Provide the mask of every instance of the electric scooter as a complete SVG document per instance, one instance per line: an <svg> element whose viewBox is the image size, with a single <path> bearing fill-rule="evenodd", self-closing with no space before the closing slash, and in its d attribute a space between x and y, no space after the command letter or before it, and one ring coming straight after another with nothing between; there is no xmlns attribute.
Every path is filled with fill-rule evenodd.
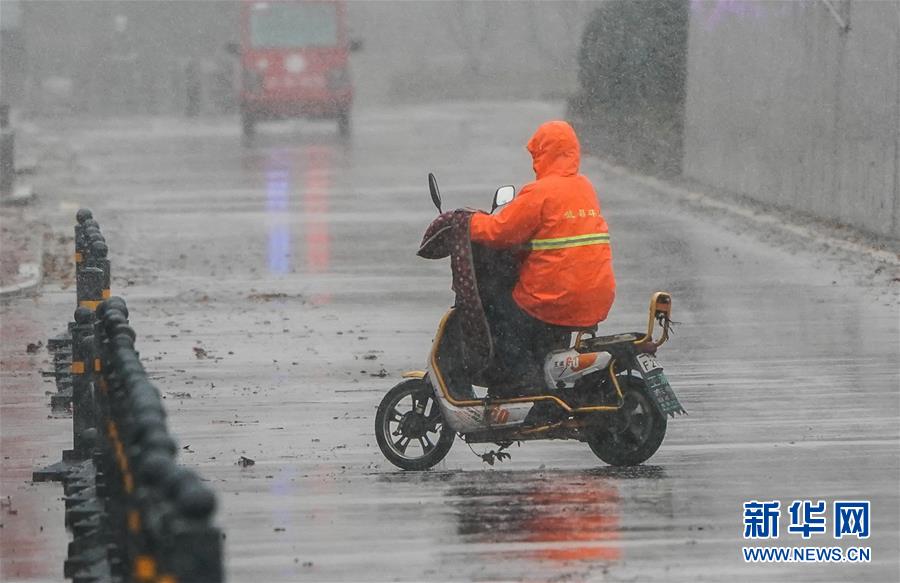
<svg viewBox="0 0 900 583"><path fill-rule="evenodd" d="M661 291L651 296L647 331L598 336L595 328L573 329L571 342L548 353L543 361L543 378L529 395L494 399L467 366L460 346L464 340L455 307L448 310L439 323L425 369L403 373L404 380L388 391L379 404L375 419L376 440L383 454L393 465L406 470L425 470L442 461L458 436L469 444L484 443L498 444L499 449L480 456L489 463L509 457L505 450L515 442L552 439L573 439L587 443L594 455L614 467L640 465L655 453L665 438L668 417L686 413L668 381L656 352L670 338L672 295ZM509 269L504 270L484 258L498 258L497 251L472 243L477 283L490 288L492 278L509 277ZM504 186L496 190L491 212L513 200L515 187ZM441 198L435 177L428 175L431 198L440 213Z"/></svg>

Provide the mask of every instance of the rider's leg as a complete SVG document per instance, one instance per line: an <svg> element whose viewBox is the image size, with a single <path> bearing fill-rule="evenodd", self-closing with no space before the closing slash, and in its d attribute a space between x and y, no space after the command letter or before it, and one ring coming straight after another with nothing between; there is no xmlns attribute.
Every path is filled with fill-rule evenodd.
<svg viewBox="0 0 900 583"><path fill-rule="evenodd" d="M495 304L492 311L495 315L494 327L496 339L495 348L498 364L503 371L504 381L498 385L499 392L506 394L513 392L520 394L539 394L545 392L545 383L543 379L543 362L548 352L565 344L570 334L566 329L537 320L522 310L510 296Z"/></svg>
<svg viewBox="0 0 900 583"><path fill-rule="evenodd" d="M566 347L571 334L567 329L540 321L526 313L522 311L523 325L523 336L528 342L527 362L529 367L528 374L541 389L541 392L546 392L546 381L544 377L544 362L548 353L553 350Z"/></svg>
<svg viewBox="0 0 900 583"><path fill-rule="evenodd" d="M505 297L495 299L490 309L492 330L494 335L495 369L491 384L491 394L495 397L511 397L520 394L522 386L526 384L525 379L528 373L527 363L530 357L530 348L522 329L522 320L510 294Z"/></svg>

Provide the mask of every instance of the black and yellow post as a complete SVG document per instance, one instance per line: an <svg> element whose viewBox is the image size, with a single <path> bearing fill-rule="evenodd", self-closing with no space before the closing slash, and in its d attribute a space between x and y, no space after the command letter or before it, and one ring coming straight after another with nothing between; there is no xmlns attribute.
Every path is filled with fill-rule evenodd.
<svg viewBox="0 0 900 583"><path fill-rule="evenodd" d="M94 267L102 270L101 287L101 298L105 300L110 297L111 266L108 257L108 247L104 240L96 239L90 244L90 253L86 262L86 267Z"/></svg>
<svg viewBox="0 0 900 583"><path fill-rule="evenodd" d="M84 307L79 307L74 311L75 325L72 330L72 361L71 366L72 378L73 442L72 459L82 460L89 459L91 455L90 449L92 445L85 438L85 431L95 427L93 395L92 370L94 358L93 341L93 330L94 312Z"/></svg>
<svg viewBox="0 0 900 583"><path fill-rule="evenodd" d="M81 236L76 238L75 264L76 270L76 281L78 275L83 268L87 266L87 262L90 257L92 241L103 240L99 225L92 217L84 221L81 226Z"/></svg>
<svg viewBox="0 0 900 583"><path fill-rule="evenodd" d="M109 416L107 423L110 462L108 463L110 470L108 485L109 490L106 505L107 528L118 543L108 548L108 562L111 576L127 580L130 573L131 565L128 524L135 494L132 467L127 451L132 431L132 416L130 412L134 394L134 384L147 376L134 349L135 333L128 325L127 309L120 298L111 298L101 303L102 324L110 357L108 363L111 368L102 372L109 383L109 389L106 394Z"/></svg>
<svg viewBox="0 0 900 583"><path fill-rule="evenodd" d="M200 583L217 583L224 580L221 531L211 525L211 520L216 508L216 496L193 472L185 472L180 478L173 496L177 515L171 522L171 545L166 557L166 571L172 575L179 581L194 581Z"/></svg>
<svg viewBox="0 0 900 583"><path fill-rule="evenodd" d="M76 216L76 224L74 228L75 238L75 243L74 262L77 268L82 262L84 258L86 241L84 237L85 222L93 218L91 209L82 208L77 211Z"/></svg>
<svg viewBox="0 0 900 583"><path fill-rule="evenodd" d="M98 230L92 224L82 231L88 243L80 269L79 301L98 302L78 307L72 328L73 348L72 375L79 386L89 386L93 404L76 400L75 448L82 444L91 454L91 459L63 480L67 507L66 524L73 533L63 575L76 581L143 581L161 583L188 581L218 583L224 579L221 530L213 525L217 497L194 472L178 466L175 455L178 448L167 427L165 410L160 392L149 379L135 348L135 331L129 326L127 306L121 298L98 299L102 295L105 245ZM92 410L93 428L83 423L78 410Z"/></svg>
<svg viewBox="0 0 900 583"><path fill-rule="evenodd" d="M94 311L102 300L109 295L109 263L107 259L108 248L96 222L93 218L84 220L82 231L82 244L80 250L76 248L76 260L81 259L76 264L76 293L78 306L87 308Z"/></svg>
<svg viewBox="0 0 900 583"><path fill-rule="evenodd" d="M93 311L96 307L103 299L104 274L102 269L95 267L84 267L76 273L76 291L78 306L86 308Z"/></svg>
<svg viewBox="0 0 900 583"><path fill-rule="evenodd" d="M83 266L89 255L91 243L95 240L103 238L99 225L95 219L88 219L83 223L82 230L81 246L78 250L78 264Z"/></svg>

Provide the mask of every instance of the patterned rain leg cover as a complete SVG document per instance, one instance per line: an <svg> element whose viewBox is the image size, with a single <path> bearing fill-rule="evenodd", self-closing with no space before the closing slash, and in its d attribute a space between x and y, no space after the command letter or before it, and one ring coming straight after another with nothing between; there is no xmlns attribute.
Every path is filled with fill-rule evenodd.
<svg viewBox="0 0 900 583"><path fill-rule="evenodd" d="M471 217L474 211L462 209L442 213L431 223L426 231L417 254L421 257L429 259L439 259L450 256L452 275L452 289L455 293L455 313L461 329L463 341L463 352L469 372L478 375L492 363L493 349L490 330L478 290L474 265L469 226Z"/></svg>

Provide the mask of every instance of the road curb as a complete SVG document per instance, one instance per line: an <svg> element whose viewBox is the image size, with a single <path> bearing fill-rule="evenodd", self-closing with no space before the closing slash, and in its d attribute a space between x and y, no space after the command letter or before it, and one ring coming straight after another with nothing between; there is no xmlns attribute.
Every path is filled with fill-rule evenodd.
<svg viewBox="0 0 900 583"><path fill-rule="evenodd" d="M594 162L599 166L601 171L637 183L671 199L675 199L688 205L711 211L725 212L732 216L795 235L807 240L823 244L856 254L863 253L875 260L893 264L900 264L900 253L890 250L890 246L899 244L888 239L867 234L849 227L840 228L846 235L869 240L871 243L861 242L842 237L823 235L823 226L833 224L814 217L804 217L798 222L791 220L800 216L794 211L778 209L751 199L746 203L728 200L722 196L700 191L698 187L686 187L658 178L638 173L600 158L594 157ZM776 212L787 216L787 218L777 217Z"/></svg>
<svg viewBox="0 0 900 583"><path fill-rule="evenodd" d="M0 203L5 206L22 205L26 205L35 200L35 193L33 187L28 184L19 184L14 188L13 192L0 198Z"/></svg>
<svg viewBox="0 0 900 583"><path fill-rule="evenodd" d="M41 286L43 275L42 267L43 247L43 231L36 238L36 242L33 247L35 250L36 260L20 263L19 268L19 280L8 286L0 287L0 301L4 301L30 295L38 290Z"/></svg>

